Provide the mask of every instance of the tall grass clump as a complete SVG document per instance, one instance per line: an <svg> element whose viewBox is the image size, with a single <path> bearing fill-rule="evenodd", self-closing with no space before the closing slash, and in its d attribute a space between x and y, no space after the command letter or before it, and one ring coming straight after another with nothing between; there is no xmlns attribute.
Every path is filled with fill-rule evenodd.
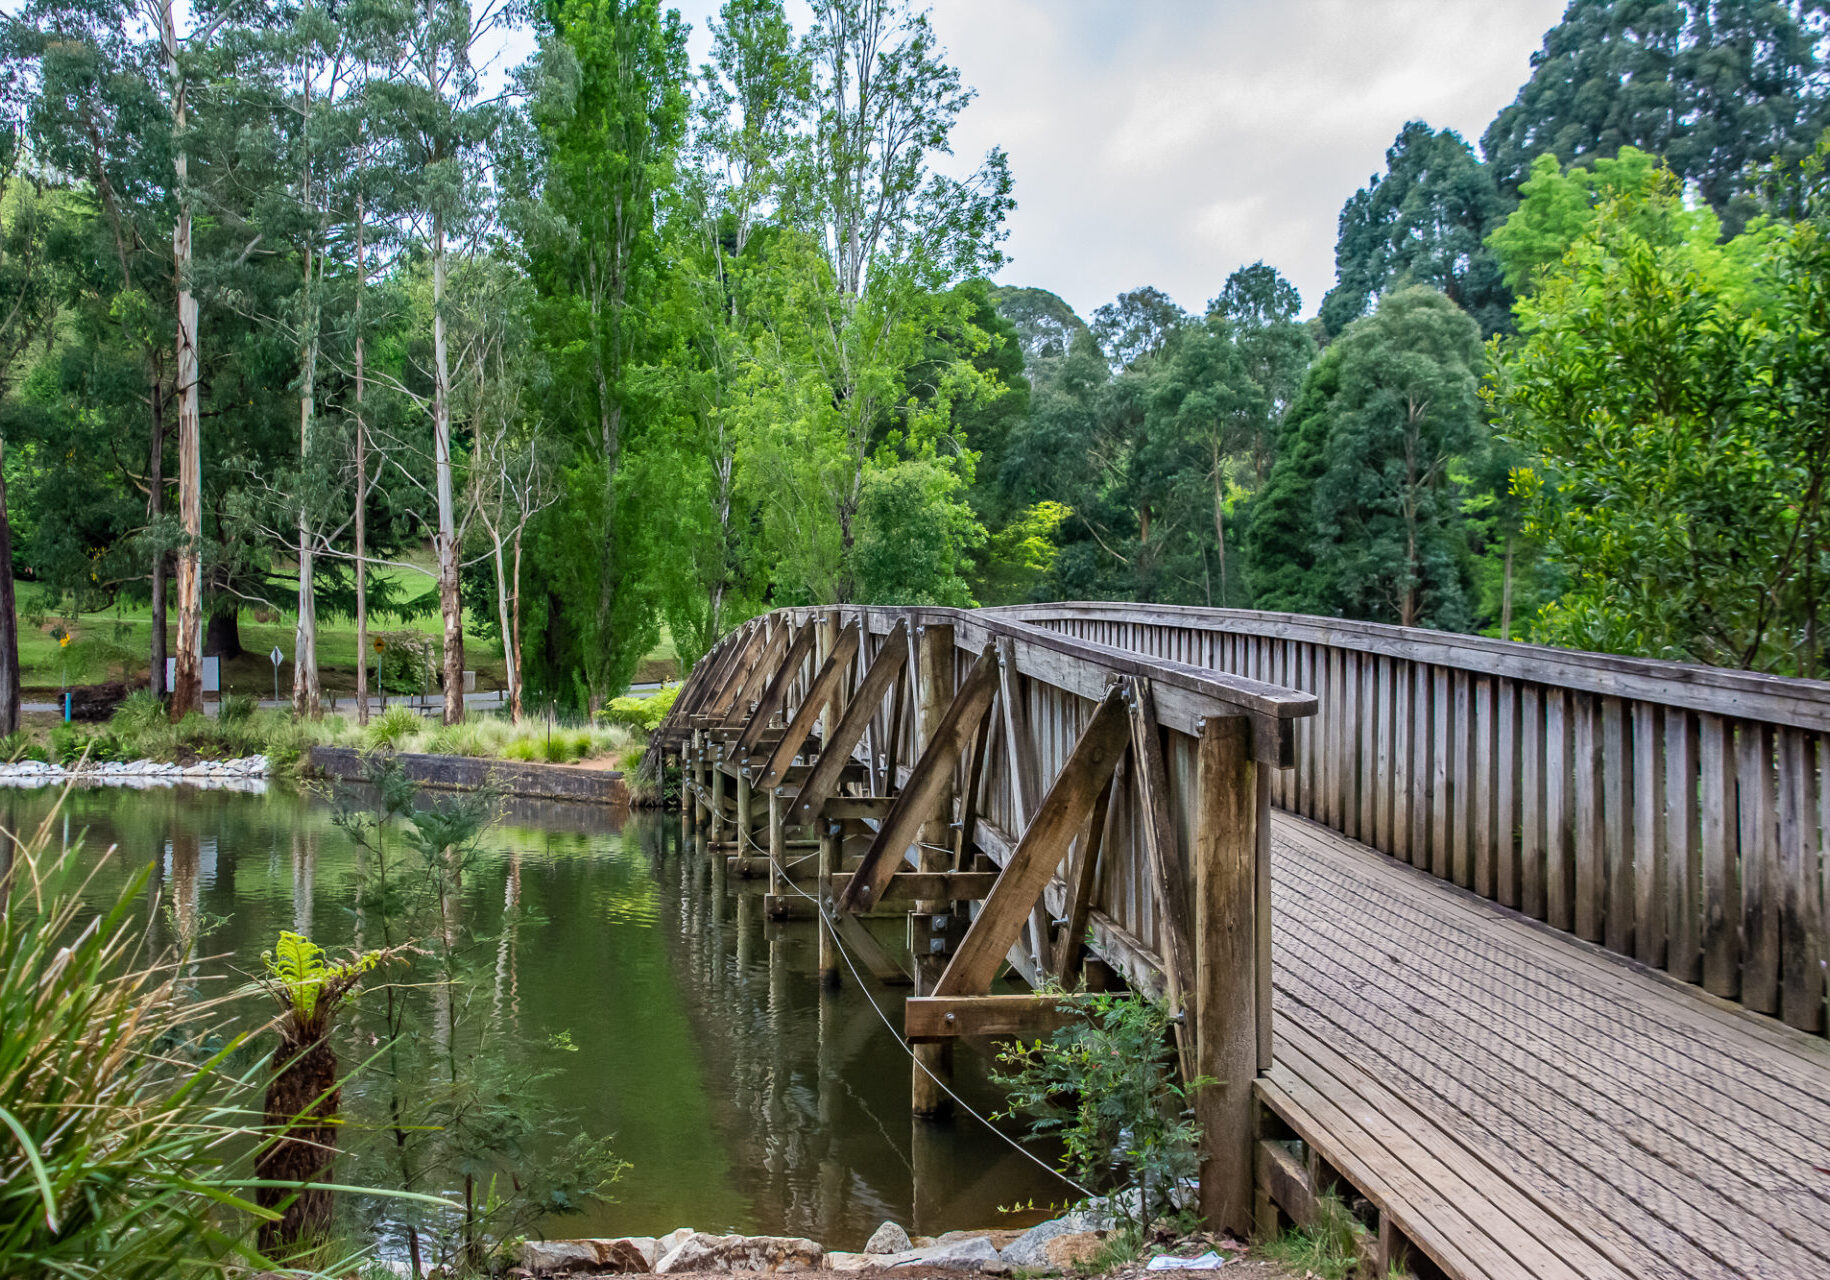
<svg viewBox="0 0 1830 1280"><path fill-rule="evenodd" d="M269 1216L245 1197L253 1141L242 1141L255 1080L225 1069L244 1037L218 1038L218 1006L179 985L177 964L147 957L140 932L147 868L96 907L84 901L95 880L84 875L76 848L52 850L49 818L31 841L0 835L0 1099L0 1276L125 1278L218 1275L264 1265L246 1237L252 1224Z"/></svg>
<svg viewBox="0 0 1830 1280"><path fill-rule="evenodd" d="M414 709L396 704L389 707L368 724L365 734L365 745L371 749L399 750L417 736L425 726L425 720Z"/></svg>

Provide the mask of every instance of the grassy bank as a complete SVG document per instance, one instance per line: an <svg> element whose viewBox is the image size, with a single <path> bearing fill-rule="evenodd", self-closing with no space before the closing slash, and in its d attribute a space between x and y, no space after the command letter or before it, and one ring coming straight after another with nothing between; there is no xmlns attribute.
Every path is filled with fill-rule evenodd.
<svg viewBox="0 0 1830 1280"><path fill-rule="evenodd" d="M0 760L34 759L69 765L84 759L94 762L149 760L182 764L265 755L278 775L297 773L312 745L324 745L633 770L641 761L648 734L674 699L677 686L653 695L616 699L597 723L571 724L530 717L517 724L498 713L474 713L462 724L446 726L403 706L390 707L362 727L350 718L334 714L315 721L296 718L287 710L260 710L251 697L226 697L212 716L194 714L174 724L167 717L163 705L145 693L132 694L109 721L101 725L63 724L50 717L36 718L18 733L0 740Z"/></svg>

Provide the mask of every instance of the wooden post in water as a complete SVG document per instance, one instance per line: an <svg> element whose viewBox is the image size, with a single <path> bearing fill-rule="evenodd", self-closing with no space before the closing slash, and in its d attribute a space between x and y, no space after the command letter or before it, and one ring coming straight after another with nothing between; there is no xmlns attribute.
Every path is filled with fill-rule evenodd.
<svg viewBox="0 0 1830 1280"><path fill-rule="evenodd" d="M840 982L839 960L832 932L832 900L831 877L838 870L840 859L840 825L835 821L822 818L819 832L818 881L819 912L818 935L818 969L822 986L836 988Z"/></svg>
<svg viewBox="0 0 1830 1280"><path fill-rule="evenodd" d="M770 893L784 897L792 893L791 881L786 872L786 844L784 820L785 801L780 786L769 789L767 847L770 867L768 883Z"/></svg>
<svg viewBox="0 0 1830 1280"><path fill-rule="evenodd" d="M696 831L702 829L703 807L703 797L701 787L703 780L702 772L705 735L703 730L694 729L688 750L691 763L689 774L691 785L692 798L690 807L693 815L693 826Z"/></svg>
<svg viewBox="0 0 1830 1280"><path fill-rule="evenodd" d="M751 839L753 831L753 790L747 774L740 769L736 781L736 809L734 841L737 847L738 856L742 857L751 855Z"/></svg>
<svg viewBox="0 0 1830 1280"><path fill-rule="evenodd" d="M1195 964L1192 1007L1195 1024L1194 1071L1213 1080L1195 1094L1194 1111L1200 1127L1200 1208L1210 1230L1227 1230L1243 1238L1253 1226L1252 1086L1259 1067L1259 985L1271 976L1261 969L1258 930L1269 930L1270 920L1258 918L1259 766L1254 760L1251 722L1244 716L1210 717L1201 723L1193 849Z"/></svg>
<svg viewBox="0 0 1830 1280"><path fill-rule="evenodd" d="M714 758L711 763L712 771L711 794L711 814L709 834L710 842L715 848L726 842L724 806L726 790L726 776L721 759Z"/></svg>
<svg viewBox="0 0 1830 1280"><path fill-rule="evenodd" d="M953 627L927 625L916 629L916 666L919 743L916 758L931 745L934 733L953 700ZM942 1116L951 1110L951 1097L943 1086L952 1076L952 1041L913 1045L912 1084L912 1110L916 1116ZM925 815L917 837L919 866L921 872L951 871L951 818L953 786L949 784L942 788L932 811ZM924 929L915 932L915 994L921 996L931 995L946 965L946 957L926 950L934 930ZM913 905L917 916L926 919L951 912L953 904L949 899L920 900Z"/></svg>

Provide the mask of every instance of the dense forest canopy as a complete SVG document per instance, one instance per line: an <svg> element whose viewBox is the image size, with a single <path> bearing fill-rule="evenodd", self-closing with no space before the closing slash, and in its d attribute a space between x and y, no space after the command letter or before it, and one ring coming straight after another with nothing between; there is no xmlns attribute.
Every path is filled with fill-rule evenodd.
<svg viewBox="0 0 1830 1280"><path fill-rule="evenodd" d="M1768 0L1574 0L1479 143L1412 120L1340 214L1336 282L1313 317L1273 263L1242 263L1197 315L1145 283L1082 318L1047 288L994 285L1014 185L1003 153L956 157L950 138L973 99L924 14L903 0L817 0L803 29L779 0L727 0L695 68L682 20L655 0L545 0L514 10L462 0L256 0L178 10L167 0L31 0L0 27L0 438L3 450L0 719L17 723L16 577L39 612L150 606L154 687L176 624L175 714L196 703L198 651L251 607L296 617L295 707L318 711L317 619L374 619L436 613L448 717L461 718L465 636L502 641L511 696L594 710L620 692L664 631L687 662L742 618L775 605L836 602L970 604L1087 596L1310 612L1819 675L1827 421L1826 5ZM513 21L531 24L538 49L502 94L483 91L479 54Z"/></svg>

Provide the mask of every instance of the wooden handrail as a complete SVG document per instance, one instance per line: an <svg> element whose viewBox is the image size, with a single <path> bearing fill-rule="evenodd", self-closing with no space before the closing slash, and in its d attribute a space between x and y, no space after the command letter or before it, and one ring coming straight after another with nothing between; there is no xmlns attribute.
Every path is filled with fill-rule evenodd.
<svg viewBox="0 0 1830 1280"><path fill-rule="evenodd" d="M1713 714L1737 716L1819 731L1830 731L1830 682L1777 676L1752 671L1566 649L1428 629L1307 615L1140 603L1071 602L986 608L977 612L1046 626L1057 620L1084 619L1179 627L1325 645L1479 673L1537 682L1594 694L1629 698Z"/></svg>

